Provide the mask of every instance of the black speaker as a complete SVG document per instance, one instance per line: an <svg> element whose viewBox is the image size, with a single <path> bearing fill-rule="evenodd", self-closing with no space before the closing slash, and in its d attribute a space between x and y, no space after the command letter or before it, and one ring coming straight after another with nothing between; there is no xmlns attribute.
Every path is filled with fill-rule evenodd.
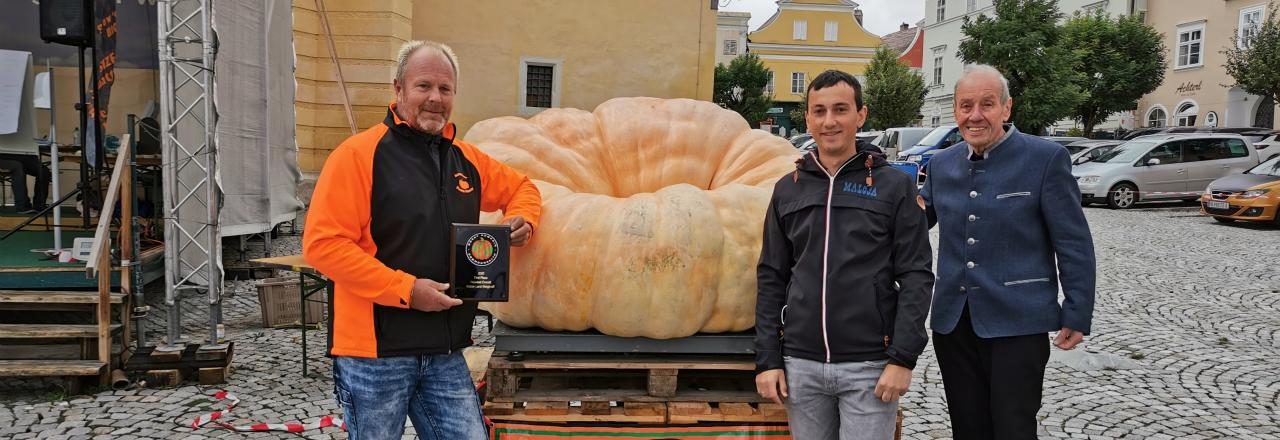
<svg viewBox="0 0 1280 440"><path fill-rule="evenodd" d="M93 10L93 4L91 0L41 0L39 6L41 39L50 42L82 47L92 46L94 41Z"/></svg>

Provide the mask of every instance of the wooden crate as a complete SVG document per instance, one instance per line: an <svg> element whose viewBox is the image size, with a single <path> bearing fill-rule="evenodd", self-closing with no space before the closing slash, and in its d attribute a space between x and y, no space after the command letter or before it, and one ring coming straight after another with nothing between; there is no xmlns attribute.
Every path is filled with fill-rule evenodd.
<svg viewBox="0 0 1280 440"><path fill-rule="evenodd" d="M529 354L522 360L509 359L508 353L495 352L490 359L486 373L486 415L498 420L558 422L696 423L707 421L756 422L786 422L786 412L781 406L763 400L756 394L754 382L754 362L750 356L571 354Z"/></svg>

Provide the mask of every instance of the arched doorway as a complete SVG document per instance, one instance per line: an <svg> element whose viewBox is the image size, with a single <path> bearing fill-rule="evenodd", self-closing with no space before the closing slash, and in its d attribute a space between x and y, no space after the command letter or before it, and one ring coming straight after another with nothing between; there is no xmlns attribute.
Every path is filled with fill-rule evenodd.
<svg viewBox="0 0 1280 440"><path fill-rule="evenodd" d="M1254 117L1254 122L1253 126L1259 128L1274 129L1274 117L1275 103L1272 97L1268 96L1263 98L1259 104Z"/></svg>

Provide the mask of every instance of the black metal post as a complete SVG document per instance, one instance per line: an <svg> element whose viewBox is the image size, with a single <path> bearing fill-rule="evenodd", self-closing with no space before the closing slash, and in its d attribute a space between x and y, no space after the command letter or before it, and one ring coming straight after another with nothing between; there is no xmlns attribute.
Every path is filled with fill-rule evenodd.
<svg viewBox="0 0 1280 440"><path fill-rule="evenodd" d="M79 186L82 202L82 209L83 227L86 229L90 228L90 210L88 184L89 184L88 165L87 128L88 124L86 111L88 111L86 90L85 67L84 59L85 55L85 47L79 47L79 102L78 109L80 113L79 134L79 144L81 148L80 173L80 181Z"/></svg>

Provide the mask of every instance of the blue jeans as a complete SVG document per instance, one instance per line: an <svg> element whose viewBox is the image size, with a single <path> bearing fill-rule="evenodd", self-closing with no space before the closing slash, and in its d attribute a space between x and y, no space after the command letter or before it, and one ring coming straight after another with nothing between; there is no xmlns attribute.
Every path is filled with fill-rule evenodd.
<svg viewBox="0 0 1280 440"><path fill-rule="evenodd" d="M488 439L488 432L483 422L479 399L464 358L459 351L446 355L435 355L376 358L335 357L333 367L336 399L343 410L349 440L368 440L399 439L403 434L406 414L411 420L419 438L423 440L463 440Z"/></svg>
<svg viewBox="0 0 1280 440"><path fill-rule="evenodd" d="M784 358L785 366L784 371L790 397L785 400L792 437L796 439L837 440L891 440L895 432L898 401L884 402L874 395L874 389L887 364L887 360L861 362L825 363L788 356Z"/></svg>

